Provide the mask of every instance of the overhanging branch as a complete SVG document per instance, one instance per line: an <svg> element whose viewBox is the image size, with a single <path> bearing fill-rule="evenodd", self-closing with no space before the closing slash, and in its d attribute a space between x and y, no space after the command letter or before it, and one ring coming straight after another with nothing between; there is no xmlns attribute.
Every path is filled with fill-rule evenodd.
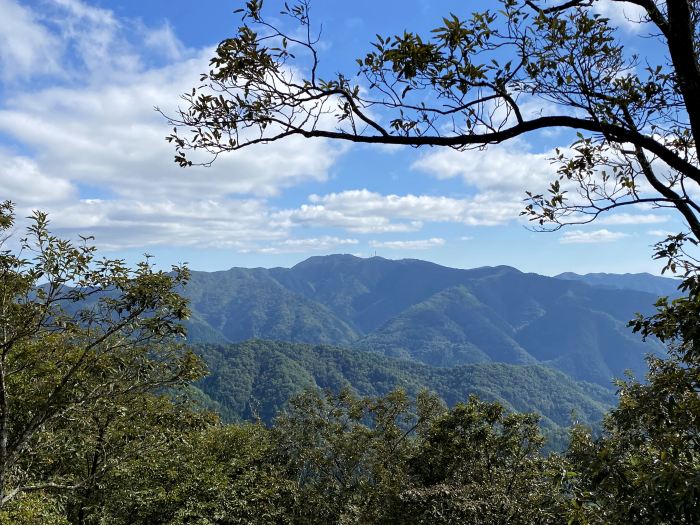
<svg viewBox="0 0 700 525"><path fill-rule="evenodd" d="M601 123L586 119L568 116L546 116L522 122L505 129L488 133L447 136L427 135L420 136L384 135L359 135L338 131L296 129L284 134L299 134L309 138L325 138L343 140L359 143L416 146L443 146L458 147L463 146L497 144L530 132L551 128L565 128L603 134L611 140L620 143L631 143L651 152L672 168L682 173L689 178L700 184L700 169L648 136L616 125Z"/></svg>

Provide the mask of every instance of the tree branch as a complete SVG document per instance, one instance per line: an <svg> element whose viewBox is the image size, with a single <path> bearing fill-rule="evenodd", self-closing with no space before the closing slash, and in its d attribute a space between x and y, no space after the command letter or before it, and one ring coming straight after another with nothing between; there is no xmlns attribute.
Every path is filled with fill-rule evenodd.
<svg viewBox="0 0 700 525"><path fill-rule="evenodd" d="M493 132L481 134L446 136L427 135L419 136L400 136L396 135L382 136L371 135L367 136L335 131L294 129L280 135L300 134L308 138L326 138L344 140L357 143L405 145L410 146L447 146L458 147L463 146L497 144L524 134L542 129L561 127L605 134L609 138L620 143L628 142L645 149L651 152L670 166L700 184L700 169L651 138L640 133L619 126L576 117L564 116L545 116L519 123L509 128Z"/></svg>
<svg viewBox="0 0 700 525"><path fill-rule="evenodd" d="M42 483L44 484L30 485L17 487L7 493L7 495L0 502L0 506L4 505L15 497L21 493L41 491L45 490L54 491L73 491L81 488L84 484L78 484L68 485L56 483Z"/></svg>
<svg viewBox="0 0 700 525"><path fill-rule="evenodd" d="M574 7L588 7L593 4L593 0L571 0L559 5L548 7L550 8L543 8L537 5L534 1L530 0L526 0L525 3L527 5L537 12L544 14L548 14L561 12Z"/></svg>

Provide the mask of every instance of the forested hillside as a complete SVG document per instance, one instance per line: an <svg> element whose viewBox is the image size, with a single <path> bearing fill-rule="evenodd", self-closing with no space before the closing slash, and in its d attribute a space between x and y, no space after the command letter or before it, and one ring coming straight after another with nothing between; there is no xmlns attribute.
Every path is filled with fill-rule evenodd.
<svg viewBox="0 0 700 525"><path fill-rule="evenodd" d="M210 374L198 383L199 388L219 405L221 411L228 419L251 420L257 417L268 423L285 407L288 400L309 388L329 389L335 393L347 387L364 396L383 396L400 387L413 397L424 389L437 393L450 407L474 394L485 400L498 401L511 410L519 412L535 412L542 415L544 426L553 431L560 431L574 422L571 418L593 424L600 422L602 415L613 403L615 397L609 390L593 384L576 382L564 374L540 365L519 366L500 363L484 363L477 365L463 365L451 368L440 368L365 352L322 345L309 345L267 341L249 341L244 343L222 345L218 344L198 345L197 351L209 365Z"/></svg>
<svg viewBox="0 0 700 525"><path fill-rule="evenodd" d="M193 315L188 327L190 342L239 342L252 338L345 346L440 366L495 362L515 364L542 363L579 379L610 387L613 377L622 377L627 369L641 377L646 369L645 354L663 351L653 339L644 343L626 327L637 311L650 312L657 297L641 291L590 286L586 283L523 273L507 266L460 270L412 259L394 261L376 257L365 259L346 254L311 258L289 269L234 269L215 273L195 272L184 292L191 300Z"/></svg>
<svg viewBox="0 0 700 525"><path fill-rule="evenodd" d="M262 269L234 269L224 272L195 272L192 280L183 290L190 300L194 315L189 328L190 341L238 341L258 337L265 337L278 340L342 344L349 344L359 336L354 330L321 303L306 298L287 289L272 276L270 271Z"/></svg>

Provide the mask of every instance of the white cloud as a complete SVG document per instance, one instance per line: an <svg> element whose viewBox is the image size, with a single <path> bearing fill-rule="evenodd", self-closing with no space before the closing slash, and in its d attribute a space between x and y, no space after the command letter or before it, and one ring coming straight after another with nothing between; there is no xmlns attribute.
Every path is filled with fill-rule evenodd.
<svg viewBox="0 0 700 525"><path fill-rule="evenodd" d="M84 67L91 71L130 70L139 64L138 56L131 48L130 43L122 37L123 29L111 11L95 7L76 0L55 0L50 6L50 14L53 18L52 22L58 25L63 41L70 43L74 51Z"/></svg>
<svg viewBox="0 0 700 525"><path fill-rule="evenodd" d="M459 151L445 148L429 152L414 163L411 168L426 172L439 179L461 178L465 184L479 190L517 195L521 198L525 190L539 190L556 175L556 169L551 162L554 152L534 153L527 151L522 141L514 140L505 145L490 145L486 151L474 150Z"/></svg>
<svg viewBox="0 0 700 525"><path fill-rule="evenodd" d="M488 146L486 150L467 150L462 152L446 148L430 151L413 164L411 168L425 172L438 179L459 178L476 193L476 200L488 195L493 204L508 207L514 219L524 207L525 190L546 195L550 182L558 179L557 170L559 164L551 160L557 156L555 149L536 153L529 150L528 145L519 138L507 143ZM602 225L642 225L666 223L669 216L651 213L611 213L597 218L596 222ZM559 183L566 193L567 205L587 207L590 203L588 192L591 188L582 189L577 181L565 179ZM597 191L620 198L627 192L617 180L609 179L606 183L600 176L595 179ZM646 180L640 177L636 182L638 192L641 196L654 195L654 190ZM641 202L633 207L638 211L650 210L654 207ZM661 174L669 170L662 162L657 160L656 172ZM586 218L572 213L566 217L573 223L579 218ZM562 155L573 155L571 148L560 148ZM691 192L698 187L689 181L685 190ZM620 154L610 150L609 154L614 160Z"/></svg>
<svg viewBox="0 0 700 525"><path fill-rule="evenodd" d="M38 205L66 201L77 196L77 190L71 182L59 177L49 177L42 173L36 162L31 158L20 156L14 156L0 150L0 157L2 161L0 165L0 193L2 199L9 199L27 206Z"/></svg>
<svg viewBox="0 0 700 525"><path fill-rule="evenodd" d="M441 246L445 244L445 240L441 238L430 238L428 239L407 240L395 241L370 241L369 245L375 248L380 248L394 250L425 250Z"/></svg>
<svg viewBox="0 0 700 525"><path fill-rule="evenodd" d="M34 75L53 74L61 71L60 60L63 45L60 39L49 31L38 21L38 17L28 8L23 6L12 0L0 0L0 61L1 76L4 81L24 79Z"/></svg>
<svg viewBox="0 0 700 525"><path fill-rule="evenodd" d="M356 233L410 232L419 230L425 222L447 222L478 226L491 226L505 223L517 217L522 203L502 202L497 194L484 193L473 197L462 199L440 196L414 195L384 195L363 189L328 194L321 196L312 194L309 198L311 204L305 204L297 209L280 212L280 216L285 216L292 224L317 227L338 227Z"/></svg>
<svg viewBox="0 0 700 525"><path fill-rule="evenodd" d="M263 199L192 200L188 203L158 199L150 201L121 199L115 200L83 199L51 202L44 200L40 208L48 212L53 231L72 238L82 235L93 235L97 246L102 250L147 249L158 247L171 247L201 249L227 249L242 253L280 254L284 253L327 252L343 247L357 245L360 241L356 239L327 235L305 238L294 238L291 223L277 212L273 212ZM26 206L17 209L20 221L32 211ZM6 189L0 183L0 193Z"/></svg>
<svg viewBox="0 0 700 525"><path fill-rule="evenodd" d="M3 14L0 24L0 63L3 67L4 80L18 81L29 80L37 76L51 76L64 81L69 79L79 83L93 81L97 78L105 80L126 72L138 71L142 65L142 55L139 48L163 31L148 29L136 21L119 21L110 10L98 8L76 0L53 0L49 2L42 2L40 8L32 9L14 0L0 0L0 10Z"/></svg>
<svg viewBox="0 0 700 525"><path fill-rule="evenodd" d="M654 214L638 214L618 213L613 215L607 216L597 219L598 224L621 225L630 225L653 224L664 223L668 221L668 217Z"/></svg>
<svg viewBox="0 0 700 525"><path fill-rule="evenodd" d="M118 196L133 199L147 195L173 199L195 196L210 198L229 194L276 195L283 188L308 180L323 181L328 175L328 171L343 150L342 146L319 140L310 141L297 137L260 147L243 150L234 155L221 157L211 168L192 168L187 170L177 167L173 161L173 147L163 139L170 131L162 117L153 110L154 105L173 109L179 94L188 89L206 66L209 49L197 57L165 67L128 75L120 81L75 88L55 88L16 96L0 114L0 131L37 150L36 160L44 175L106 187Z"/></svg>
<svg viewBox="0 0 700 525"><path fill-rule="evenodd" d="M298 242L288 238L291 224L285 217L278 217L262 197L277 195L285 188L302 182L327 180L329 170L346 147L324 141L295 138L219 159L211 168L181 169L173 161L173 148L164 139L171 129L153 109L155 105L174 113L180 94L196 84L202 71L206 71L213 49L186 50L168 24L151 29L139 21L117 19L110 10L96 8L75 0L56 0L46 5L40 16L8 0L0 0L0 9L18 16L0 18L0 63L7 74L59 74L73 80L50 87L27 86L7 92L0 108L0 133L21 148L22 154L0 149L0 194L17 202L18 218L35 206L49 212L55 228L62 232L94 235L101 248L120 249L160 245L228 248L242 251L254 250L262 244L275 246L278 251L313 249L313 241ZM317 237L318 249L336 242L331 238Z"/></svg>
<svg viewBox="0 0 700 525"><path fill-rule="evenodd" d="M564 232L560 239L560 243L565 244L579 244L598 243L613 242L628 236L629 235L621 232L616 232L605 229L601 229L592 231L572 230Z"/></svg>
<svg viewBox="0 0 700 525"><path fill-rule="evenodd" d="M504 144L491 145L485 150L474 149L460 152L456 150L446 148L433 150L421 157L412 165L412 169L424 172L440 180L458 178L476 194L471 198L472 210L468 215L475 219L479 215L483 220L471 221L462 221L466 224L502 224L518 219L524 207L525 192L541 193L545 192L551 181L557 178L556 169L551 160L556 154L554 150L539 152L530 151L528 145L518 138ZM572 202L577 199L575 191L570 191L569 196ZM480 210L475 214L477 204Z"/></svg>
<svg viewBox="0 0 700 525"><path fill-rule="evenodd" d="M263 247L255 247L243 250L243 252L251 252L273 254L287 253L324 252L335 250L340 247L359 244L358 239L346 238L342 238L331 236L323 236L321 237L309 238L287 239L283 241L274 242L270 245Z"/></svg>
<svg viewBox="0 0 700 525"><path fill-rule="evenodd" d="M421 229L424 223L435 222L475 225L492 225L507 222L515 211L493 205L491 201L479 198L457 199L444 197L383 195L365 190L355 190L321 196L312 195L309 200L314 204L304 204L298 208L274 209L262 198L169 199L156 195L149 199L70 199L72 187L64 187L65 198L59 201L48 198L59 195L45 179L41 179L46 191L36 198L43 198L42 207L51 213L54 226L63 232L95 235L101 248L116 249L155 246L187 246L211 248L229 248L244 252L269 253L287 253L309 251L327 251L337 247L358 243L357 239L326 235L297 239L292 235L297 228L339 229L356 234L413 232ZM26 177L24 185L14 193L19 194L28 190L33 181ZM419 241L414 249L425 246L425 241ZM390 244L384 247L403 246Z"/></svg>
<svg viewBox="0 0 700 525"><path fill-rule="evenodd" d="M647 234L648 235L656 237L661 237L665 238L672 235L676 235L680 232L674 232L667 230L662 230L659 229L655 230L650 230L646 232Z"/></svg>
<svg viewBox="0 0 700 525"><path fill-rule="evenodd" d="M102 248L117 249L156 246L171 246L207 248L225 248L243 250L254 246L255 242L283 241L287 236L287 228L271 216L264 201L252 199L219 201L209 200L194 200L188 203L163 200L146 201L89 199L58 207L47 206L54 226L62 232L95 235L97 244Z"/></svg>
<svg viewBox="0 0 700 525"><path fill-rule="evenodd" d="M639 31L639 21L642 20L645 12L644 8L626 1L614 0L597 0L592 2L592 11L610 19L612 24L620 27L629 32L635 32ZM560 0L544 0L544 3L551 5L557 5L561 4Z"/></svg>
<svg viewBox="0 0 700 525"><path fill-rule="evenodd" d="M609 19L612 25L617 26L628 32L635 33L639 32L643 26L640 22L644 20L646 12L644 8L630 3L611 0L601 0L594 3L594 11Z"/></svg>
<svg viewBox="0 0 700 525"><path fill-rule="evenodd" d="M160 54L164 57L171 60L179 60L185 55L185 51L184 47L175 34L170 24L166 23L160 28L153 30L146 29L146 36L144 40L144 44L151 49Z"/></svg>
<svg viewBox="0 0 700 525"><path fill-rule="evenodd" d="M33 83L7 90L0 107L0 132L23 153L0 149L0 196L16 201L18 218L24 217L35 207L49 212L53 227L63 235L92 234L100 247L115 250L164 246L231 249L243 252L268 248L276 253L329 249L358 241L321 235L310 239L290 239L291 222L270 207L263 197L279 194L284 188L306 181L323 181L344 147L323 141L308 141L296 138L222 158L211 168L180 169L173 161L173 148L164 139L171 129L153 109L157 105L173 114L181 94L196 84L202 71L206 71L214 49L186 49L168 24L150 28L138 20L118 19L113 12L75 0L53 0L34 11L11 0L0 0L0 64L4 74L16 80L29 80L38 75L53 75L62 81L54 84Z"/></svg>

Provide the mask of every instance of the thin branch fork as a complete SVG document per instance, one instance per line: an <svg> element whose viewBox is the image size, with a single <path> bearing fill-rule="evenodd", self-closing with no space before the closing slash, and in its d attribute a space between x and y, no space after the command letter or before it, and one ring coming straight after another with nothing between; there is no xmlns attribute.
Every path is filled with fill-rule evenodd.
<svg viewBox="0 0 700 525"><path fill-rule="evenodd" d="M69 485L51 482L41 484L21 486L14 488L5 495L0 502L0 506L4 505L21 493L43 491L68 491L68 492L76 490L84 486L84 483Z"/></svg>

